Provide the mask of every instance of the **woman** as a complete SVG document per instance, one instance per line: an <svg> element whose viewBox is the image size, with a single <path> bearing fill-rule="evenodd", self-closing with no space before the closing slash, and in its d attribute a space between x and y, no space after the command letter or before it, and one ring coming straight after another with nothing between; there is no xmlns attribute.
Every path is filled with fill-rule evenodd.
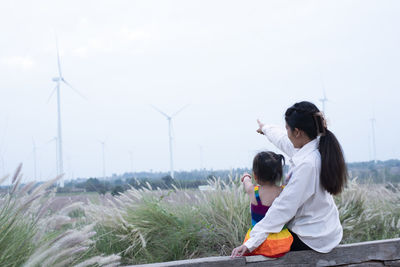
<svg viewBox="0 0 400 267"><path fill-rule="evenodd" d="M341 242L343 232L338 211L332 196L342 191L347 179L347 171L341 146L332 132L327 129L326 121L322 114L314 104L304 101L295 104L285 112L286 133L276 126L265 125L258 120L259 127L258 132L265 135L272 143L289 156L291 166L286 181L287 185L279 196L274 202L263 219L255 225L250 233L250 238L242 245L232 251L232 257L242 256L254 250L267 238L269 233L279 233L286 224L294 239L291 250L302 250L311 249L323 253L328 253Z"/></svg>

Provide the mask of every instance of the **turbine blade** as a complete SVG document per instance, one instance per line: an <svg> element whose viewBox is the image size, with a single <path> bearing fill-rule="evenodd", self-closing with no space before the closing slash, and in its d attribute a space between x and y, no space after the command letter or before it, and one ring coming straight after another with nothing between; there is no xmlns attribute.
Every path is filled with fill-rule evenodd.
<svg viewBox="0 0 400 267"><path fill-rule="evenodd" d="M63 83L64 83L68 86L77 94L81 97L86 100L88 100L87 98L76 89L69 83L63 78L61 79Z"/></svg>
<svg viewBox="0 0 400 267"><path fill-rule="evenodd" d="M54 89L52 91L46 102L47 103L48 103L55 92L57 88L57 84Z"/></svg>
<svg viewBox="0 0 400 267"><path fill-rule="evenodd" d="M108 135L107 138L106 136L104 140L98 139L97 140L98 142L105 145L106 147L106 142L108 139Z"/></svg>
<svg viewBox="0 0 400 267"><path fill-rule="evenodd" d="M51 139L46 142L45 145L50 143L54 141L56 141L56 137L55 137Z"/></svg>
<svg viewBox="0 0 400 267"><path fill-rule="evenodd" d="M58 39L56 35L56 41L57 55L57 59L58 67L59 77L62 77L61 67L60 60L58 45Z"/></svg>
<svg viewBox="0 0 400 267"><path fill-rule="evenodd" d="M170 115L169 117L167 114L160 110L156 107L153 105L151 105L154 109L163 115L168 119L170 119Z"/></svg>
<svg viewBox="0 0 400 267"><path fill-rule="evenodd" d="M176 115L189 106L189 104L186 105L172 115L170 116L172 117L176 116Z"/></svg>

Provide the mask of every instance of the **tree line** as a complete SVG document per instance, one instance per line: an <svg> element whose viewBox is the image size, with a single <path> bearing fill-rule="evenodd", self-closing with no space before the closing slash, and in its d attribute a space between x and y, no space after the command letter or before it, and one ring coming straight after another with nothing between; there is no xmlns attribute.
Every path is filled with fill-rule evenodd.
<svg viewBox="0 0 400 267"><path fill-rule="evenodd" d="M119 175L113 174L112 176L105 179L93 177L88 179L82 178L65 182L64 188L59 188L57 192L72 192L77 191L96 192L103 194L109 192L114 195L123 192L131 187L138 188L145 186L149 186L154 189L170 189L174 187L183 188L197 188L201 185L207 185L209 179L219 178L225 180L236 177L246 172L252 172L247 168L239 168L228 170L205 170L179 171L175 172L175 177L173 178L166 172L129 172ZM347 163L350 179L357 177L358 181L362 183L370 182L375 183L400 183L400 160L388 160L375 162L371 161L367 162ZM287 171L287 166L284 167Z"/></svg>

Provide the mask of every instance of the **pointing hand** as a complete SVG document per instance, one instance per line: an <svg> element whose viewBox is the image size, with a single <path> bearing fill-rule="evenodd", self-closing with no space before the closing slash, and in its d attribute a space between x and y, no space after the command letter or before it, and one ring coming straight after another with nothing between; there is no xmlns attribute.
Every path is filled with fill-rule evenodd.
<svg viewBox="0 0 400 267"><path fill-rule="evenodd" d="M257 118L257 122L259 126L259 128L257 130L258 133L263 134L264 134L262 130L262 129L264 126L264 124L258 119Z"/></svg>

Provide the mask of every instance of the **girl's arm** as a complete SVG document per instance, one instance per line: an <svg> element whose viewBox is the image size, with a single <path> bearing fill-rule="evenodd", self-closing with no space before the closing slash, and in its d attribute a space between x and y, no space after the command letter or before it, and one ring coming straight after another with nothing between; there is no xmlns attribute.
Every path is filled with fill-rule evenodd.
<svg viewBox="0 0 400 267"><path fill-rule="evenodd" d="M257 131L258 133L263 134L269 139L269 141L286 154L290 157L292 157L296 151L296 150L293 145L289 139L285 130L278 126L272 125L265 125L261 122L258 119L257 121L259 125L259 129Z"/></svg>
<svg viewBox="0 0 400 267"><path fill-rule="evenodd" d="M254 190L254 186L252 182L250 174L246 173L242 176L241 181L244 186L245 192L251 196Z"/></svg>

